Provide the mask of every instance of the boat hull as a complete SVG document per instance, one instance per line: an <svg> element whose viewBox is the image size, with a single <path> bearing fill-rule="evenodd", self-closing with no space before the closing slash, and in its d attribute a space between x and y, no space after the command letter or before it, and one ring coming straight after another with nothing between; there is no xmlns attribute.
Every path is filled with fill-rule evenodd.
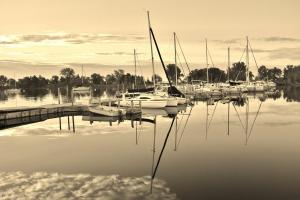
<svg viewBox="0 0 300 200"><path fill-rule="evenodd" d="M113 107L105 106L100 105L102 106L89 107L89 111L92 113L105 116L114 117L121 116L126 114L126 111L122 109L117 108Z"/></svg>
<svg viewBox="0 0 300 200"><path fill-rule="evenodd" d="M163 101L159 100L155 101L142 101L141 99L141 107L144 108L163 108L167 106L167 101ZM123 100L121 101L120 102L120 106L127 107L131 107L131 106L135 107L139 107L140 105L140 101L138 100Z"/></svg>

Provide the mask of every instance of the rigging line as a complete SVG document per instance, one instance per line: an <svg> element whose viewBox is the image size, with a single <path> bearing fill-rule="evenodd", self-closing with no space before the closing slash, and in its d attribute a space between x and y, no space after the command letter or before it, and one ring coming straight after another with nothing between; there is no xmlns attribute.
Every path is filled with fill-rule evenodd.
<svg viewBox="0 0 300 200"><path fill-rule="evenodd" d="M179 147L180 142L182 138L182 137L187 125L187 121L188 122L191 115L191 114L193 107L191 107L190 111L184 126L179 139L177 145L177 150Z"/></svg>
<svg viewBox="0 0 300 200"><path fill-rule="evenodd" d="M146 87L146 85L143 75L143 73L139 58L138 59L138 54L136 54L136 58L137 64L140 70L142 77L141 78L145 87Z"/></svg>
<svg viewBox="0 0 300 200"><path fill-rule="evenodd" d="M219 102L217 102L214 108L211 119L210 120L208 125L208 129L209 129L214 116L218 103Z"/></svg>
<svg viewBox="0 0 300 200"><path fill-rule="evenodd" d="M258 66L254 53L252 48L250 42L248 42L252 55L256 65L258 71Z"/></svg>
<svg viewBox="0 0 300 200"><path fill-rule="evenodd" d="M245 128L242 122L237 110L234 104L232 104L237 114L239 120L243 129L245 130Z"/></svg>
<svg viewBox="0 0 300 200"><path fill-rule="evenodd" d="M177 131L180 129L181 125L184 115L182 115L178 126Z"/></svg>
<svg viewBox="0 0 300 200"><path fill-rule="evenodd" d="M185 76L186 76L182 63L180 59L180 57L177 51L176 50L177 57L180 65L180 69L181 68L184 75Z"/></svg>
<svg viewBox="0 0 300 200"><path fill-rule="evenodd" d="M214 63L212 59L211 53L210 52L208 48L208 54L209 56L213 67L215 67Z"/></svg>
<svg viewBox="0 0 300 200"><path fill-rule="evenodd" d="M157 163L151 178L154 179L159 165L160 161L166 145L167 141L169 137L169 135L172 129L175 119L175 118L174 116L170 127L167 134L165 139L164 142L163 146L158 159Z"/></svg>
<svg viewBox="0 0 300 200"><path fill-rule="evenodd" d="M241 57L240 56L239 64L243 58L244 55L246 51L246 49L245 47ZM241 72L241 68L240 68L238 73L235 79L235 81L236 81L238 77Z"/></svg>
<svg viewBox="0 0 300 200"><path fill-rule="evenodd" d="M179 45L181 52L183 56L184 60L190 74L191 70L190 69L187 61L184 53L183 52L182 48L177 35L176 36L176 40Z"/></svg>
<svg viewBox="0 0 300 200"><path fill-rule="evenodd" d="M260 105L259 106L258 110L255 117L250 129L249 136L248 134L247 140L247 142L250 137L254 126L254 125L259 113L261 106L263 102L261 101Z"/></svg>
<svg viewBox="0 0 300 200"><path fill-rule="evenodd" d="M172 84L170 78L167 73L165 65L160 52L155 36L153 31L151 27L150 28L150 32L154 41L155 46L160 59L162 65L166 76L169 84L171 88L172 87L174 86Z"/></svg>

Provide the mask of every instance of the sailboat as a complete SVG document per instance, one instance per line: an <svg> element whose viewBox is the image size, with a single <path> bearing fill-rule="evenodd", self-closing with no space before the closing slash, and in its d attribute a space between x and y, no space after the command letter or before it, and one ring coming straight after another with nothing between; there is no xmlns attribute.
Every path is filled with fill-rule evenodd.
<svg viewBox="0 0 300 200"><path fill-rule="evenodd" d="M246 66L247 64L246 73L246 83L244 87L247 89L247 92L264 92L265 90L264 85L259 82L250 82L249 73L250 75L249 70L250 63L249 60L249 40L247 36L246 38L246 42L247 40L246 47ZM251 49L252 51L252 48ZM252 53L253 55L253 52Z"/></svg>
<svg viewBox="0 0 300 200"><path fill-rule="evenodd" d="M155 42L156 47L157 46L152 30L150 20L149 10L147 13L148 18L149 34L149 35L151 51L151 56L153 75L153 88L140 89L128 90L128 92L122 95L122 100L120 101L120 105L123 106L140 106L143 108L162 108L170 106L177 106L178 103L176 97L174 97L168 93L156 90L155 70L154 65L153 49L152 42L152 38ZM136 59L134 59L135 61L135 68L136 66ZM135 51L134 52L134 56L136 56ZM141 106L140 104L139 102L141 102Z"/></svg>
<svg viewBox="0 0 300 200"><path fill-rule="evenodd" d="M77 87L75 87L72 89L73 93L89 93L90 91L90 87L83 86L83 81L84 83L83 78L83 64L81 67L82 71L81 78L81 86Z"/></svg>
<svg viewBox="0 0 300 200"><path fill-rule="evenodd" d="M163 108L167 106L167 98L163 97L159 95L156 95L152 92L154 92L154 88L137 89L136 78L135 79L135 88L131 90L129 90L121 95L120 106L127 107L132 107L153 108ZM135 74L135 78L136 76L136 51L134 48L134 58Z"/></svg>
<svg viewBox="0 0 300 200"><path fill-rule="evenodd" d="M14 88L10 89L7 89L6 92L8 94L15 94L20 93L20 89L17 88L17 83L16 78L14 73L14 80L15 80L14 84Z"/></svg>

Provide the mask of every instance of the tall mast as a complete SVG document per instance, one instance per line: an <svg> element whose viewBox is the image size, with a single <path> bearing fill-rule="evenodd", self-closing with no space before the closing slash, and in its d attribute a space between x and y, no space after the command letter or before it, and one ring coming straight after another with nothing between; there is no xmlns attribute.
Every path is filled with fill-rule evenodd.
<svg viewBox="0 0 300 200"><path fill-rule="evenodd" d="M134 74L135 72L135 77L134 82L135 80L134 85L135 83L134 87L136 90L137 86L136 73L136 49L134 49L134 63L135 69Z"/></svg>
<svg viewBox="0 0 300 200"><path fill-rule="evenodd" d="M248 35L246 38L247 42L246 47L246 82L249 83L249 44Z"/></svg>
<svg viewBox="0 0 300 200"><path fill-rule="evenodd" d="M230 47L228 47L228 73L227 71L228 75L228 84L230 80Z"/></svg>
<svg viewBox="0 0 300 200"><path fill-rule="evenodd" d="M82 87L83 85L83 65L81 66L82 70L81 68L82 73L81 75L82 83Z"/></svg>
<svg viewBox="0 0 300 200"><path fill-rule="evenodd" d="M147 11L148 20L149 34L150 43L151 53L152 70L153 72L153 83L154 89L156 84L155 82L156 82L155 78L155 74L154 61L153 52L152 41L151 32L150 27L151 29L150 16L149 11Z"/></svg>
<svg viewBox="0 0 300 200"><path fill-rule="evenodd" d="M206 60L207 74L207 83L209 83L209 73L208 66L209 68L208 59L208 50L207 43L207 39L205 39L206 47Z"/></svg>
<svg viewBox="0 0 300 200"><path fill-rule="evenodd" d="M176 33L175 32L173 33L174 37L174 43L175 57L175 86L177 86L177 57L176 42Z"/></svg>

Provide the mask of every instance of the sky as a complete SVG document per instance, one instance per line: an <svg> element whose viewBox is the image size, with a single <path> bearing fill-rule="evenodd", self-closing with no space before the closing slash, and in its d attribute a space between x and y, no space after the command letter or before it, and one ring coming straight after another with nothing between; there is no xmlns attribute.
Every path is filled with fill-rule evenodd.
<svg viewBox="0 0 300 200"><path fill-rule="evenodd" d="M134 73L133 60L133 49L137 50L138 64L138 73L148 77L151 73L150 60L150 48L146 10L150 11L152 26L164 60L166 64L174 63L174 55L173 32L176 32L189 65L192 69L205 67L205 38L208 42L208 46L211 57L210 66L216 66L225 69L227 65L227 47L231 48L231 62L244 61L242 54L246 44L246 37L248 35L258 66L265 65L269 67L283 67L289 64L300 65L300 28L299 24L300 14L298 10L300 6L300 0L228 0L224 1L210 0L186 0L178 1L166 0L162 1L156 0L147 1L143 0L30 0L23 1L15 0L0 0L0 74L18 78L30 75L42 75L48 77L58 73L63 67L73 67L77 73L81 73L81 65L84 69L84 74L99 73L103 75L110 73L120 68L130 73ZM164 75L156 52L155 51L155 71L159 74ZM255 74L257 71L256 65L251 55L250 68ZM179 58L186 74L188 70L184 65L182 56L179 52Z"/></svg>

